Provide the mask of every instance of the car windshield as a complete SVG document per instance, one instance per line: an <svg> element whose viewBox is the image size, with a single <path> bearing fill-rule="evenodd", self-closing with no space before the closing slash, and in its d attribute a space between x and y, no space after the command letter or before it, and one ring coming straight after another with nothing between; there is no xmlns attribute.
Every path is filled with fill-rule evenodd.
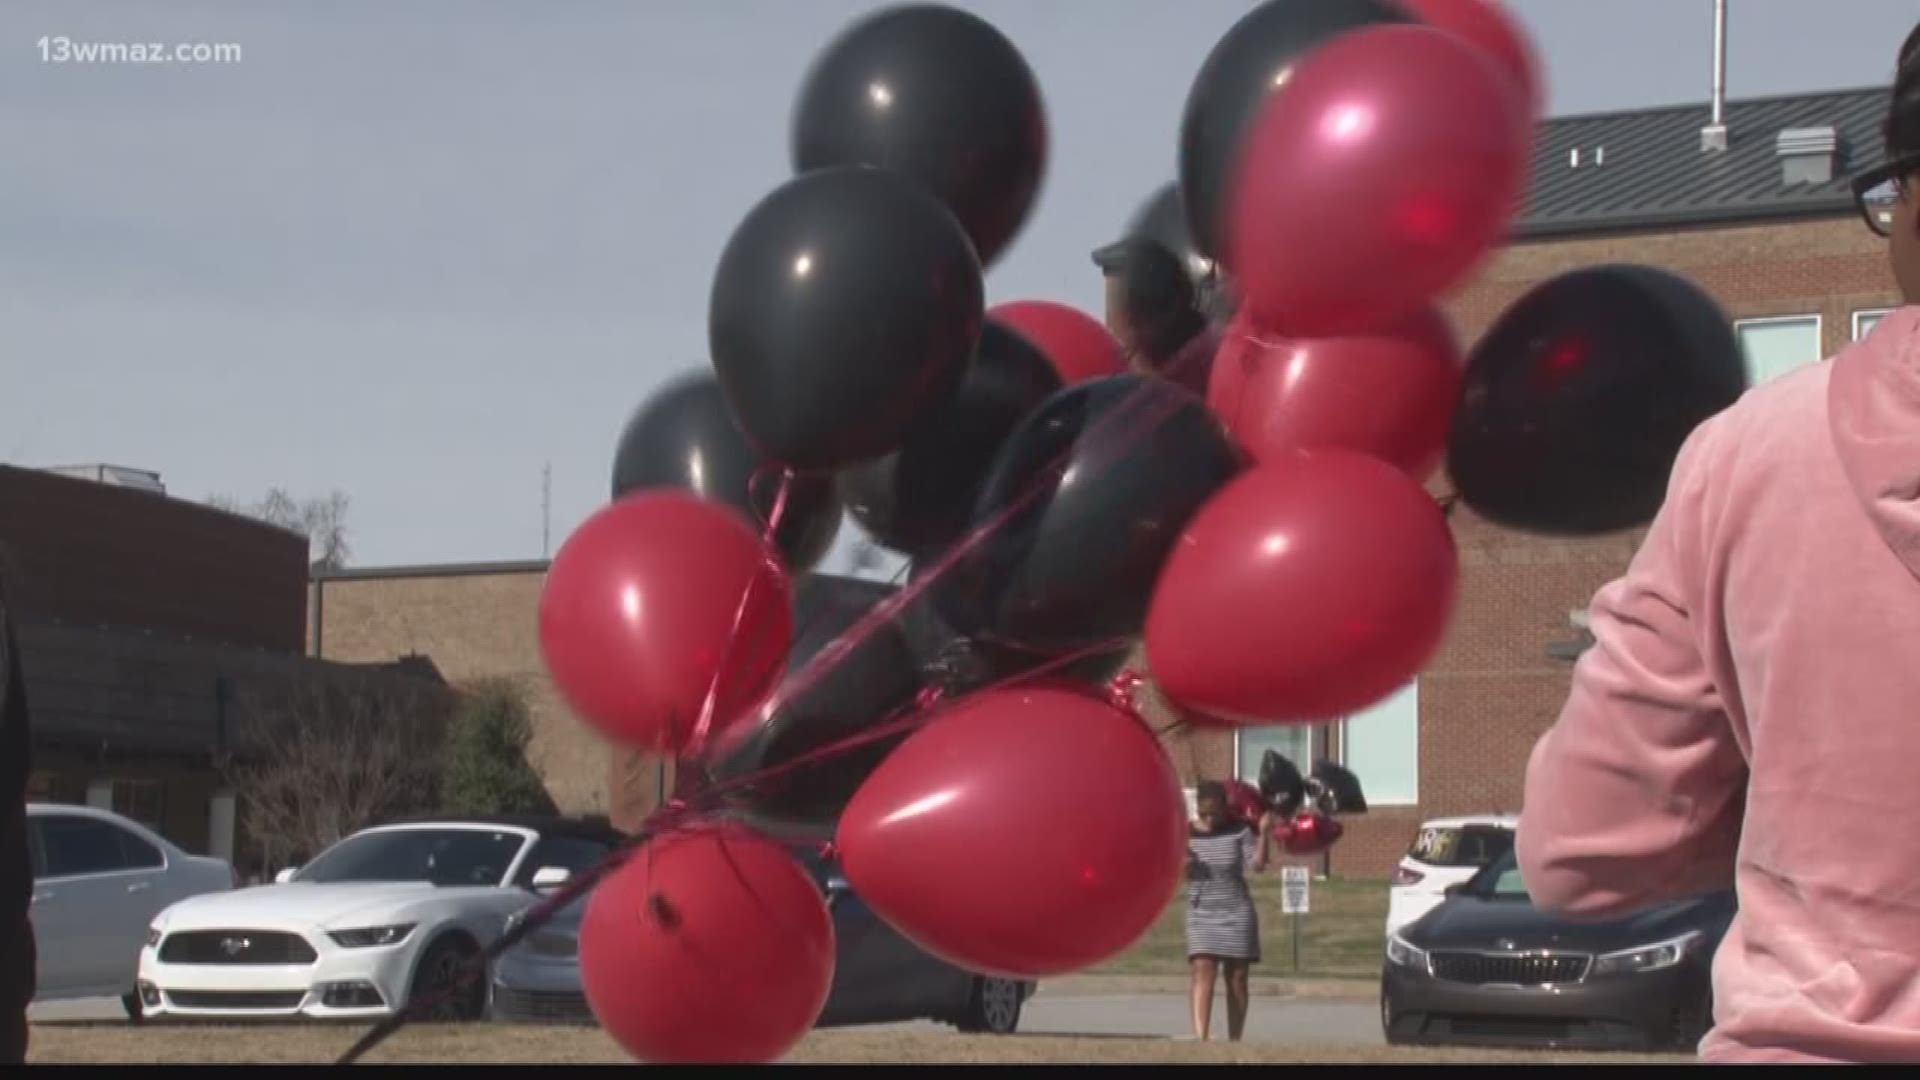
<svg viewBox="0 0 1920 1080"><path fill-rule="evenodd" d="M1414 861L1440 868L1475 869L1487 866L1512 849L1513 831L1504 827L1488 825L1430 826L1421 830L1407 854Z"/></svg>
<svg viewBox="0 0 1920 1080"><path fill-rule="evenodd" d="M1510 849L1498 859L1482 869L1470 882L1466 889L1476 895L1494 899L1530 899L1521 875L1514 852Z"/></svg>
<svg viewBox="0 0 1920 1080"><path fill-rule="evenodd" d="M329 848L292 878L304 883L419 882L442 886L503 886L510 866L527 842L525 835L510 831L429 827L372 831L354 835Z"/></svg>

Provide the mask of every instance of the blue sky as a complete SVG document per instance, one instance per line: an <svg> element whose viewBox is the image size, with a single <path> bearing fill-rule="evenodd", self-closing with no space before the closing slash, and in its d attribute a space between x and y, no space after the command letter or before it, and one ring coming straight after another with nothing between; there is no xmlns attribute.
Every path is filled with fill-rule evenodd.
<svg viewBox="0 0 1920 1080"><path fill-rule="evenodd" d="M705 302L715 257L742 213L785 176L790 100L816 48L875 2L819 0L6 0L0 25L0 462L33 465L103 461L158 470L176 496L349 493L355 561L363 565L536 557L542 552L541 467L552 464L554 544L605 498L611 450L624 417L663 377L705 363ZM1193 71L1248 0L982 0L965 4L1008 32L1038 72L1053 132L1051 168L1032 222L988 280L989 300L1050 297L1095 310L1101 289L1086 252L1118 232L1137 202L1173 174L1178 117ZM1709 71L1711 0L1516 0L1542 51L1555 114L1705 99ZM1733 96L1884 84L1895 48L1920 16L1920 0L1732 0L1729 88ZM84 42L237 43L237 64L104 65L43 61L42 37Z"/></svg>

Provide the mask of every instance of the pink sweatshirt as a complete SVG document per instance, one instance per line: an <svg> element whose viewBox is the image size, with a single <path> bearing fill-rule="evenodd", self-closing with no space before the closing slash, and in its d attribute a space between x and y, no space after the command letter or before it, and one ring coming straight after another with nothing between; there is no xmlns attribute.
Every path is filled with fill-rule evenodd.
<svg viewBox="0 0 1920 1080"><path fill-rule="evenodd" d="M1521 871L1537 904L1579 916L1603 917L1733 884L1741 910L1714 963L1717 1027L1700 1049L1710 1062L1920 1062L1920 580L1920 306L1890 314L1868 338L1835 358L1758 388L1697 430L1676 463L1665 505L1626 575L1600 590L1589 609L1596 645L1581 658L1564 713L1532 753L1518 843Z"/></svg>

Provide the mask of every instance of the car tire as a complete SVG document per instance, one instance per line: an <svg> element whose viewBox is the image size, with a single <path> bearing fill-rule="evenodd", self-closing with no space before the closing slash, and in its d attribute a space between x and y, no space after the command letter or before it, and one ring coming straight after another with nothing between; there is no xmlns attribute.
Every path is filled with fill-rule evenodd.
<svg viewBox="0 0 1920 1080"><path fill-rule="evenodd" d="M429 1022L468 1022L483 1019L487 1010L487 979L484 970L472 977L470 983L464 982L470 962L479 955L476 947L464 939L456 937L444 937L432 942L417 964L409 990L409 1004L417 1000L423 1000L423 1012L416 1018Z"/></svg>
<svg viewBox="0 0 1920 1080"><path fill-rule="evenodd" d="M121 997L121 1003L130 1024L137 1026L143 1024L146 1019L143 1002L137 990L127 993Z"/></svg>
<svg viewBox="0 0 1920 1080"><path fill-rule="evenodd" d="M1011 1035L1017 1031L1027 992L1026 985L1012 980L982 977L974 981L967 1009L955 1026L964 1034Z"/></svg>
<svg viewBox="0 0 1920 1080"><path fill-rule="evenodd" d="M1383 1038L1389 1046L1400 1046L1409 1045L1410 1040L1395 1035L1393 1028L1393 1022L1395 1015L1394 1007L1390 995L1383 993L1380 1000L1380 1014Z"/></svg>

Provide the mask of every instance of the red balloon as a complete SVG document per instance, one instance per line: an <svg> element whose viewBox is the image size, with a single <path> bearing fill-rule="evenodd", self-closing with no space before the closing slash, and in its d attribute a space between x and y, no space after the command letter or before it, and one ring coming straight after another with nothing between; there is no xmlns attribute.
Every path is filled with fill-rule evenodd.
<svg viewBox="0 0 1920 1080"><path fill-rule="evenodd" d="M539 602L538 621L541 650L557 688L574 711L614 742L670 754L686 748L712 692L712 733L744 715L767 692L783 668L793 632L788 579L777 558L733 509L679 491L661 490L632 495L598 510L567 539L551 565Z"/></svg>
<svg viewBox="0 0 1920 1080"><path fill-rule="evenodd" d="M1370 454L1400 467L1416 480L1428 478L1442 457L1462 375L1461 353L1446 318L1430 307L1381 332L1340 337L1289 340L1266 335L1243 323L1229 333L1246 335L1222 349L1209 390L1209 402L1235 441L1257 461L1275 461L1300 449L1343 448Z"/></svg>
<svg viewBox="0 0 1920 1080"><path fill-rule="evenodd" d="M1249 825L1257 826L1267 811L1267 807L1257 787L1244 781L1235 780L1226 783L1229 809L1233 816Z"/></svg>
<svg viewBox="0 0 1920 1080"><path fill-rule="evenodd" d="M1383 461L1350 451L1327 449L1258 465L1228 485L1190 522L1158 580L1144 632L1148 664L1163 695L1183 708L1227 725L1332 721L1380 702L1409 681L1438 648L1456 595L1457 557L1447 523L1435 500L1405 474Z"/></svg>
<svg viewBox="0 0 1920 1080"><path fill-rule="evenodd" d="M1505 75L1476 48L1431 27L1404 25L1354 31L1328 43L1298 66L1284 93L1271 94L1243 149L1231 204L1228 260L1255 323L1292 336L1337 336L1392 326L1462 282L1503 239L1516 206L1527 147L1522 101Z"/></svg>
<svg viewBox="0 0 1920 1080"><path fill-rule="evenodd" d="M965 969L1008 978L1036 979L1072 973L1111 957L1138 940L1162 913L1184 873L1186 821L1179 782L1156 737L1139 718L1091 696L1048 687L983 691L960 699L887 757L851 800L841 818L837 839L841 861L853 890L883 919L923 948Z"/></svg>
<svg viewBox="0 0 1920 1080"><path fill-rule="evenodd" d="M1320 854L1330 849L1344 834L1344 828L1337 820L1319 813L1310 813L1299 816L1291 823L1285 836L1275 833L1289 854L1300 856Z"/></svg>
<svg viewBox="0 0 1920 1080"><path fill-rule="evenodd" d="M580 975L589 1004L602 1026L630 1055L651 1063L767 1063L782 1057L813 1027L828 997L835 965L834 929L821 892L809 875L779 846L736 825L695 827L657 837L594 888L579 932Z"/></svg>
<svg viewBox="0 0 1920 1080"><path fill-rule="evenodd" d="M1517 19L1500 4L1491 0L1399 0L1400 5L1417 19L1434 28L1453 34L1481 49L1513 79L1527 102L1529 119L1539 114L1542 101L1540 70L1530 36Z"/></svg>
<svg viewBox="0 0 1920 1080"><path fill-rule="evenodd" d="M1017 301L999 305L986 312L989 318L1020 334L1046 356L1066 385L1122 373L1127 370L1127 360L1120 345L1104 325L1090 316L1066 305L1048 301Z"/></svg>

